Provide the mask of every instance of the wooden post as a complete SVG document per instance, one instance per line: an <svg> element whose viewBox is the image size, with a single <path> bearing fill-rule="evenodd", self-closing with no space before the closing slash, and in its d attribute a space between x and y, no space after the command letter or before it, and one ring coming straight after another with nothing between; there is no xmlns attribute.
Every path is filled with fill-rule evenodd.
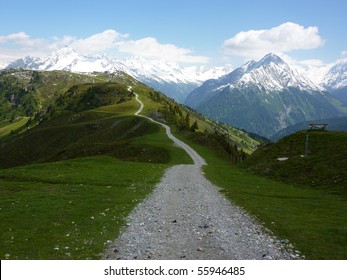
<svg viewBox="0 0 347 280"><path fill-rule="evenodd" d="M308 150L309 136L307 131L305 145L305 150L304 157L307 157L308 155Z"/></svg>

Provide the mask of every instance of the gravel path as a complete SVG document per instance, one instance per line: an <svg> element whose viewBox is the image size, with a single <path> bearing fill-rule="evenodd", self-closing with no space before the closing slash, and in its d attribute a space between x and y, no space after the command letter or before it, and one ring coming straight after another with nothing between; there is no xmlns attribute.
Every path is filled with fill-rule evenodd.
<svg viewBox="0 0 347 280"><path fill-rule="evenodd" d="M194 161L194 165L178 165L168 169L161 181L156 187L152 194L135 208L128 218L127 225L118 239L112 244L104 255L104 259L238 259L290 259L299 257L284 250L284 245L287 241L281 242L272 236L252 218L242 210L231 203L219 192L219 188L208 181L203 175L201 168L206 162L194 150L184 143L178 140L172 135L168 126L161 124L165 127L169 137L189 153ZM141 112L143 105L136 94L136 98L142 105L136 115Z"/></svg>

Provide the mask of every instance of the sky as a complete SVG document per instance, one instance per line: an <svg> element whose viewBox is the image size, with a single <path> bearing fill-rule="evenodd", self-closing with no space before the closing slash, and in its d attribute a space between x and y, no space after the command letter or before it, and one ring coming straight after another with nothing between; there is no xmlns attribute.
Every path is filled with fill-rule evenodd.
<svg viewBox="0 0 347 280"><path fill-rule="evenodd" d="M0 66L27 55L43 57L63 47L68 46L83 54L102 54L106 53L121 57L139 56L151 59L162 59L171 60L183 65L200 65L217 66L231 64L234 68L251 59L259 59L271 51L295 63L303 63L317 65L332 63L347 56L347 0L292 0L288 1L274 0L123 0L99 0L95 1L81 0L32 0L28 1L10 0L0 0Z"/></svg>

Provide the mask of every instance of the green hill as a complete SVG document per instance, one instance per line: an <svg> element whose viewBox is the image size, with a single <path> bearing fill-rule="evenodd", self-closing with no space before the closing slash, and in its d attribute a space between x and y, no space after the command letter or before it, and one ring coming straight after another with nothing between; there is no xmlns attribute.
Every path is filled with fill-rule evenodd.
<svg viewBox="0 0 347 280"><path fill-rule="evenodd" d="M112 82L125 83L132 85L138 83L135 79L122 72L118 72L111 74L106 73L78 74L65 71L44 71L22 70L11 70L0 71L0 127L8 125L17 121L24 117L29 117L39 119L46 114L47 109L56 102L56 99L70 89L72 86L89 83Z"/></svg>
<svg viewBox="0 0 347 280"><path fill-rule="evenodd" d="M317 131L301 131L283 138L274 144L264 144L244 162L241 166L255 173L286 182L304 185L329 191L334 193L347 195L347 132ZM303 157L305 150L306 135L309 135L308 150L308 157ZM289 158L283 162L277 159L282 157Z"/></svg>

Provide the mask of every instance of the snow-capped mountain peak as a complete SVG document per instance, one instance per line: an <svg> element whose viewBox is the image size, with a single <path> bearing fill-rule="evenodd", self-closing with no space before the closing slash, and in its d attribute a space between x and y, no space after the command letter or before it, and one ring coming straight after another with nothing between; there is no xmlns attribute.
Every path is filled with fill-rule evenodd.
<svg viewBox="0 0 347 280"><path fill-rule="evenodd" d="M76 59L81 59L80 55L72 49L67 47L66 47L54 52L45 60L43 60L43 62L41 66L40 65L40 70L70 70L71 66Z"/></svg>
<svg viewBox="0 0 347 280"><path fill-rule="evenodd" d="M336 90L345 87L347 87L347 58L343 58L345 59L342 59L332 66L328 72L325 76L321 84L323 86L328 89Z"/></svg>
<svg viewBox="0 0 347 280"><path fill-rule="evenodd" d="M266 55L257 63L260 66L270 64L272 63L277 65L284 64L286 63L278 56L272 53L270 53Z"/></svg>
<svg viewBox="0 0 347 280"><path fill-rule="evenodd" d="M322 89L307 78L299 73L294 69L293 69L284 61L278 56L274 54L268 54L257 62L252 61L248 62L241 67L241 71L238 71L239 77L229 86L234 88L237 87L253 87L255 86L262 90L265 90L269 92L282 90L289 87L295 87L301 89L312 91L312 92L321 91Z"/></svg>
<svg viewBox="0 0 347 280"><path fill-rule="evenodd" d="M51 56L58 58L62 58L61 59L71 56L78 56L78 53L73 49L69 47L65 47L63 48L58 50L54 52L53 52Z"/></svg>

